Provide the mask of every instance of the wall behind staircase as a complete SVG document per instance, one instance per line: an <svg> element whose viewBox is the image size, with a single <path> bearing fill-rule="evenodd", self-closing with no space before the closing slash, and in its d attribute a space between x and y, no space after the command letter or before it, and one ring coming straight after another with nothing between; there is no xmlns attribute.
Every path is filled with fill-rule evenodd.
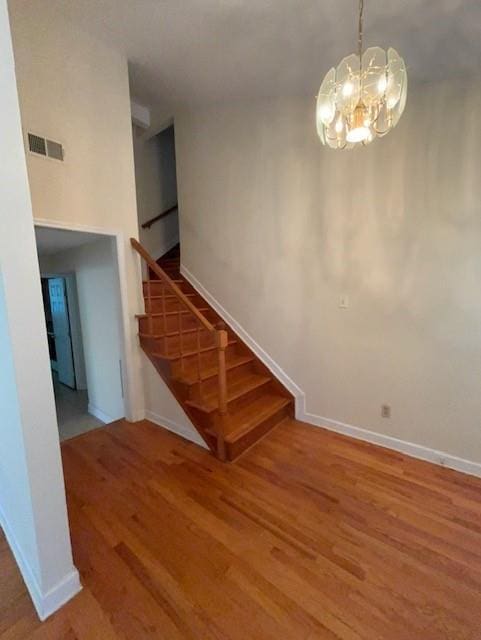
<svg viewBox="0 0 481 640"><path fill-rule="evenodd" d="M480 415L481 309L481 182L478 175L481 162L481 90L478 83L466 82L411 87L406 113L394 132L366 148L343 153L322 148L315 132L314 98L215 105L176 114L176 137L183 264L305 392L308 413L362 428L481 463ZM381 418L381 404L391 405L391 419ZM349 309L339 309L339 296L349 295Z"/></svg>
<svg viewBox="0 0 481 640"><path fill-rule="evenodd" d="M174 212L156 222L150 229L143 229L141 225L177 203L177 193L174 128L170 126L155 136L145 139L136 126L133 134L138 217L139 221L139 240L156 260L179 242L179 232L178 213Z"/></svg>

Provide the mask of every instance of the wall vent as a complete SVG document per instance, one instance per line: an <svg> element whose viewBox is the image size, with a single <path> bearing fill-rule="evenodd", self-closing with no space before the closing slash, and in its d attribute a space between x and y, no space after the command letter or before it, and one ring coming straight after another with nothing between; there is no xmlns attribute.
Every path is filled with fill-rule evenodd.
<svg viewBox="0 0 481 640"><path fill-rule="evenodd" d="M45 139L31 133L28 133L29 151L45 156L47 155L46 147L46 143Z"/></svg>
<svg viewBox="0 0 481 640"><path fill-rule="evenodd" d="M63 161L64 157L63 147L60 143L44 138L29 132L28 135L28 140L29 150L33 153L54 159L59 161Z"/></svg>

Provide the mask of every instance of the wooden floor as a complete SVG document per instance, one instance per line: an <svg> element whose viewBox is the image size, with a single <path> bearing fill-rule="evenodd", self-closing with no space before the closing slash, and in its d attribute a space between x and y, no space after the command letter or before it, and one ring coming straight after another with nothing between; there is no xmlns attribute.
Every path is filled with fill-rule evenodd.
<svg viewBox="0 0 481 640"><path fill-rule="evenodd" d="M87 433L62 445L75 562L80 571L85 590L45 623L39 624L5 543L0 541L0 639L99 640L119 639L260 640L419 640L481 640L481 481L292 421L284 423L235 464L223 464L203 450L149 423L121 423Z"/></svg>

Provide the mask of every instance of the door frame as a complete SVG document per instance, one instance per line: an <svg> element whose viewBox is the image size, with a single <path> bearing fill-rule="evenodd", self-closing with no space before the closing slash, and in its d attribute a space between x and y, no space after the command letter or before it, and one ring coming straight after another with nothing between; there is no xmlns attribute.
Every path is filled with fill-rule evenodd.
<svg viewBox="0 0 481 640"><path fill-rule="evenodd" d="M120 320L121 332L122 376L123 396L125 416L127 421L136 422L144 417L136 414L136 405L134 393L134 386L132 377L135 370L134 365L134 343L132 333L130 329L130 323L128 299L127 274L125 260L125 236L123 232L90 226L40 218L33 218L34 226L96 234L113 238L116 244L117 266L119 281L119 290L121 315Z"/></svg>

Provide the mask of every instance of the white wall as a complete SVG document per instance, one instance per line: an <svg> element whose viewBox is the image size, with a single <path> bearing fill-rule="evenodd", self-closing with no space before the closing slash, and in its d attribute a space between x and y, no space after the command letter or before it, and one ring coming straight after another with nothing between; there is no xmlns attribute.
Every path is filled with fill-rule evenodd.
<svg viewBox="0 0 481 640"><path fill-rule="evenodd" d="M174 128L170 126L157 135L147 139L138 128L134 126L134 149L137 202L139 221L139 240L156 260L179 241L179 232L178 213L174 212L157 222L149 229L142 229L142 224L177 203L177 191Z"/></svg>
<svg viewBox="0 0 481 640"><path fill-rule="evenodd" d="M120 234L123 241L119 257L121 283L125 285L122 311L126 333L124 389L125 387L127 418L133 420L143 419L146 410L159 409L145 403L143 377L155 376L151 382L162 384L157 374L148 367L138 345L138 324L134 314L144 311L140 282L139 260L129 245L129 237L138 237L138 228L130 103L127 62L123 55L111 49L62 19L51 4L9 0L23 128L62 142L65 150L65 161L61 163L27 154L27 164L35 220L61 227ZM162 417L176 419L178 407L169 393L162 404Z"/></svg>
<svg viewBox="0 0 481 640"><path fill-rule="evenodd" d="M45 617L80 589L78 575L72 561L58 436L39 273L35 250L34 230L23 146L9 25L5 0L0 0L0 138L7 153L0 154L0 477L0 521L40 616Z"/></svg>
<svg viewBox="0 0 481 640"><path fill-rule="evenodd" d="M313 99L305 99L217 106L176 114L177 162L183 263L305 393L310 421L352 425L480 463L481 459L479 374L481 358L481 182L478 175L481 164L481 90L478 82L411 87L406 113L395 131L365 149L342 153L322 148L315 132ZM381 419L380 408L383 402L392 406L392 419ZM350 309L338 308L340 294L349 295Z"/></svg>
<svg viewBox="0 0 481 640"><path fill-rule="evenodd" d="M65 275L74 272L77 285L78 301L89 403L89 410L107 423L125 416L120 370L120 362L122 358L120 290L115 242L113 238L105 237L79 247L39 258L42 273Z"/></svg>

